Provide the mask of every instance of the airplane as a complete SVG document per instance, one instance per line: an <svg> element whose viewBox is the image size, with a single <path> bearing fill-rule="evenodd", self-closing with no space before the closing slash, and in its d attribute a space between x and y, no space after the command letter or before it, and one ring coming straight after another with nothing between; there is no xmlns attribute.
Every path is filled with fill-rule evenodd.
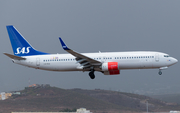
<svg viewBox="0 0 180 113"><path fill-rule="evenodd" d="M131 69L159 69L159 75L163 74L161 70L167 69L170 66L174 65L179 61L165 53L152 51L143 51L121 52L108 52L86 53L80 53L73 50L68 47L60 37L59 38L61 44L63 49L70 54L52 54L39 51L33 48L13 25L10 25L6 26L14 54L14 55L7 53L3 53L7 56L11 58L13 63L19 64L25 66L37 69L52 71L82 71L84 72L89 71L89 75L91 79L95 79L95 75L94 72L96 71L101 72L105 75L116 75L120 74L120 70Z"/></svg>

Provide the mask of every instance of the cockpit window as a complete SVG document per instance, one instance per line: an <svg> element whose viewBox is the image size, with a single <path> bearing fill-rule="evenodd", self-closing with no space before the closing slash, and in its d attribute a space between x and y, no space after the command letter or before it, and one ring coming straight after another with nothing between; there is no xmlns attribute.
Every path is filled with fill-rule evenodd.
<svg viewBox="0 0 180 113"><path fill-rule="evenodd" d="M164 57L169 57L169 55L164 55Z"/></svg>

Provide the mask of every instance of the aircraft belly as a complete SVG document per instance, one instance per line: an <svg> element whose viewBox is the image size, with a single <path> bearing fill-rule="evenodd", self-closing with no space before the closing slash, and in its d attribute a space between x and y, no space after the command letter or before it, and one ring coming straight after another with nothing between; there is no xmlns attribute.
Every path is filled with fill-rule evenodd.
<svg viewBox="0 0 180 113"><path fill-rule="evenodd" d="M61 71L77 71L77 64L73 63L65 63L67 64L62 64L58 65L58 70Z"/></svg>
<svg viewBox="0 0 180 113"><path fill-rule="evenodd" d="M47 63L42 66L42 68L46 70L59 71L77 71L77 67L76 69L77 65L77 64L70 62L62 63L58 62L55 62L51 63L47 64Z"/></svg>

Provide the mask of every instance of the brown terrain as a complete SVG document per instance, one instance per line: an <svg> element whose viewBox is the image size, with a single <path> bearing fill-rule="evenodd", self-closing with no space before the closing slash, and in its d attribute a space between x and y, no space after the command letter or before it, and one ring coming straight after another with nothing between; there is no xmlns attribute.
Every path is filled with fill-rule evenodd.
<svg viewBox="0 0 180 113"><path fill-rule="evenodd" d="M146 101L148 101L149 109L150 112L164 111L169 112L169 111L174 109L176 110L180 110L180 105L179 105L175 103L169 103L165 102L145 96L135 94L127 93L112 91L102 90L98 89L94 90L70 89L62 89L55 87L42 87L38 86L40 87L32 87L30 88L28 87L23 90L22 90L20 95L14 95L8 99L6 100L0 100L0 113L9 113L13 111L15 112L19 111L24 112L22 111L31 112L35 111L40 112L51 112L68 111L72 111L79 108L85 108L89 110L94 113L134 113L145 112L146 110Z"/></svg>

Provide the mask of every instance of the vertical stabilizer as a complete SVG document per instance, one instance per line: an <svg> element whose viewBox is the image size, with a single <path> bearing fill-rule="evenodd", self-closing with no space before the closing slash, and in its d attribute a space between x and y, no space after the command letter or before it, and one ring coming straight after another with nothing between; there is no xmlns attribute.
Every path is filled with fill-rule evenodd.
<svg viewBox="0 0 180 113"><path fill-rule="evenodd" d="M10 25L8 26L6 26L9 36L12 47L14 54L14 55L19 56L27 56L34 55L38 55L49 54L47 53L41 52L34 49L18 31L14 26Z"/></svg>

